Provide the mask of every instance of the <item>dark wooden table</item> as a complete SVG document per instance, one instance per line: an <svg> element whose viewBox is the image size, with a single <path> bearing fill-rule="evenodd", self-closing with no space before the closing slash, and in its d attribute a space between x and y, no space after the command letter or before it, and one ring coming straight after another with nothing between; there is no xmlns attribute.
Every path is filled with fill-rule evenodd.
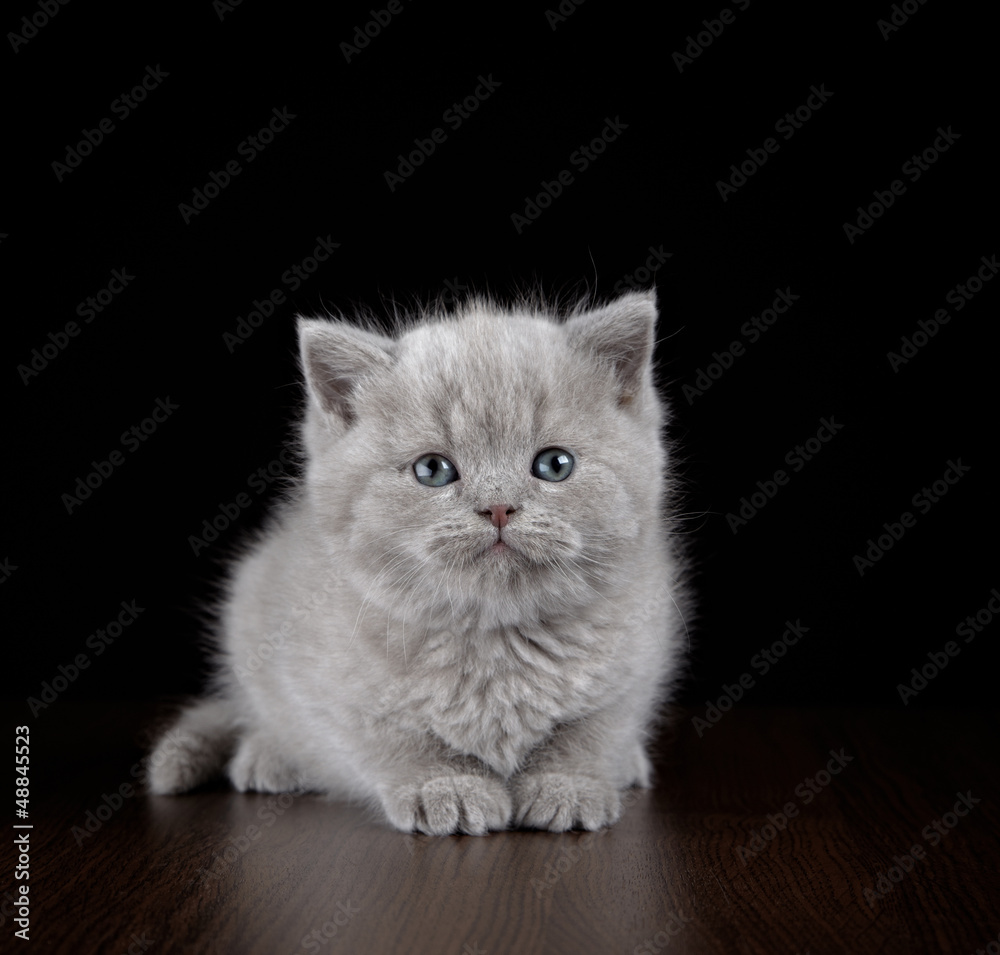
<svg viewBox="0 0 1000 955"><path fill-rule="evenodd" d="M152 797L142 791L143 739L154 711L131 704L80 704L58 701L32 719L22 703L7 707L11 735L19 723L31 727L31 831L30 852L30 952L103 953L453 953L457 955L588 953L956 953L1000 951L1000 857L996 712L734 709L700 736L687 713L662 739L657 790L631 794L623 822L603 833L515 833L439 838L394 833L364 809L304 796L239 795L220 787L182 797ZM17 951L10 897L15 863L9 835L3 853L2 950Z"/></svg>

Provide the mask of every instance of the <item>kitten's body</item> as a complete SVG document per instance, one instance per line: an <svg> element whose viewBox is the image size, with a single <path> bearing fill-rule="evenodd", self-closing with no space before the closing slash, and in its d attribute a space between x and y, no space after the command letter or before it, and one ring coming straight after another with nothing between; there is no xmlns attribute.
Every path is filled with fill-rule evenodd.
<svg viewBox="0 0 1000 955"><path fill-rule="evenodd" d="M222 618L218 694L184 712L177 726L184 747L163 746L151 783L155 792L177 792L196 785L225 767L238 790L309 789L376 800L395 827L436 833L481 832L517 824L548 829L599 828L619 818L621 789L650 782L645 735L677 669L682 646L677 567L664 530L662 412L650 371L655 307L651 296L629 295L602 309L580 313L564 323L531 312L502 312L483 302L470 303L456 316L418 323L395 341L339 323L302 321L302 355L310 401L302 433L308 463L301 487L237 568ZM458 479L434 488L418 482L413 462L430 453L454 463ZM567 479L543 480L533 472L539 451L567 448L574 463Z"/></svg>

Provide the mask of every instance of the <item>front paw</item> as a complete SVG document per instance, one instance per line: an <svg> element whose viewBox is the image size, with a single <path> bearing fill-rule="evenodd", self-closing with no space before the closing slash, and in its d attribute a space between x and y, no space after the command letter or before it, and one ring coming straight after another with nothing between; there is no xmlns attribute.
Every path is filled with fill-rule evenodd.
<svg viewBox="0 0 1000 955"><path fill-rule="evenodd" d="M434 777L420 784L386 788L381 794L383 806L392 825L403 831L417 831L433 835L460 833L480 835L492 830L501 830L507 827L511 813L511 799L504 785L498 780L489 777L467 774Z"/></svg>
<svg viewBox="0 0 1000 955"><path fill-rule="evenodd" d="M513 783L514 805L514 824L519 827L561 832L576 828L596 830L612 825L620 819L623 810L620 792L616 786L606 780L585 775L554 772L528 773L516 778Z"/></svg>
<svg viewBox="0 0 1000 955"><path fill-rule="evenodd" d="M258 736L252 735L241 740L227 770L234 788L242 792L253 791L271 793L300 792L306 788L298 774L285 758L277 744Z"/></svg>

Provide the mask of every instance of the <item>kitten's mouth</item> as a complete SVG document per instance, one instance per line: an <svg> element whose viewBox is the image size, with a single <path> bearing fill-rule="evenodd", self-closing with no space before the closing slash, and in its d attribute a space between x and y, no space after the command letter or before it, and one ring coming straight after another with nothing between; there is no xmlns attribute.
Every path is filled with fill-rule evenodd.
<svg viewBox="0 0 1000 955"><path fill-rule="evenodd" d="M512 556L518 552L516 548L512 547L506 540L499 536L494 542L486 547L482 554L488 557L500 557L504 555Z"/></svg>

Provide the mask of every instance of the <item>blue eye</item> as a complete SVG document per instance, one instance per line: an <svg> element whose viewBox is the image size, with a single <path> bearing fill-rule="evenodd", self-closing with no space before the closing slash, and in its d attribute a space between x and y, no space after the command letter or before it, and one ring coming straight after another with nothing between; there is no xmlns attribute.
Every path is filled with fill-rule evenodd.
<svg viewBox="0 0 1000 955"><path fill-rule="evenodd" d="M418 459L413 466L414 473L418 481L425 486L434 487L440 487L457 480L459 476L456 468L449 460L438 454L427 454Z"/></svg>
<svg viewBox="0 0 1000 955"><path fill-rule="evenodd" d="M565 480L573 470L574 464L574 457L567 451L560 448L549 448L539 453L534 460L532 466L532 473L535 477L552 482L557 482Z"/></svg>

